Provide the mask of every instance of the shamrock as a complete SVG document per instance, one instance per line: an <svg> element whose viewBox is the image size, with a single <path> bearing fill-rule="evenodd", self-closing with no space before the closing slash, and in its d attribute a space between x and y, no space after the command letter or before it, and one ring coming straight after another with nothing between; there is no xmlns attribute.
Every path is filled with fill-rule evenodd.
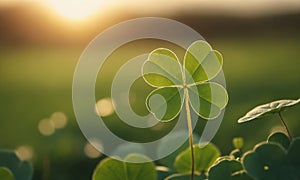
<svg viewBox="0 0 300 180"><path fill-rule="evenodd" d="M228 95L226 89L221 85L211 81L222 70L223 59L221 54L217 51L212 49L210 45L205 41L199 40L189 46L184 56L183 65L180 62L175 53L168 49L164 48L160 48L156 49L149 54L148 58L145 62L142 70L144 80L151 86L157 88L148 95L146 100L146 104L149 111L158 119L162 121L169 121L175 118L179 114L185 100L187 106L191 105L192 109L201 117L205 119L212 119L218 117L222 109L224 109L228 101Z"/></svg>

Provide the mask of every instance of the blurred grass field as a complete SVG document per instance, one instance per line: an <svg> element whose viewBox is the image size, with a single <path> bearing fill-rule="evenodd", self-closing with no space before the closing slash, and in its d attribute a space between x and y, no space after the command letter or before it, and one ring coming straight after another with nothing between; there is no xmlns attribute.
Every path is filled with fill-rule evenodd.
<svg viewBox="0 0 300 180"><path fill-rule="evenodd" d="M97 160L91 160L84 156L83 147L86 142L76 122L72 107L72 79L76 64L84 47L79 47L21 46L19 47L5 47L0 49L0 110L1 116L0 137L0 149L14 149L21 145L28 145L33 148L36 173L36 179L41 176L43 167L42 158L46 153L53 162L52 169L54 179L72 178L69 171L58 168L64 166L76 175L85 179L89 178ZM257 105L278 99L295 99L300 97L300 75L299 71L300 63L300 34L291 34L278 37L273 35L256 37L238 36L215 37L207 40L212 44L213 48L218 50L224 55L224 69L230 101L226 109L225 117L219 130L213 141L221 150L224 154L229 152L232 148L231 141L233 137L240 136L244 138L246 143L245 150L252 148L255 143L265 140L274 127L281 125L277 116L269 117L244 124L237 124L237 119L242 116L249 110ZM65 129L60 130L50 137L45 137L38 132L38 124L41 119L46 118L56 111L64 112L68 118L68 123ZM300 136L300 106L291 109L283 114L294 136ZM106 84L113 77L113 67L103 71L100 78L105 78ZM109 95L109 89L101 90L101 86L97 82L96 97L101 98ZM121 52L119 57L114 57L111 61L118 63L126 61ZM131 54L138 50L136 46L130 46L124 52ZM143 52L156 46L152 44L148 47L141 47ZM83 174L72 170L79 168L86 169Z"/></svg>

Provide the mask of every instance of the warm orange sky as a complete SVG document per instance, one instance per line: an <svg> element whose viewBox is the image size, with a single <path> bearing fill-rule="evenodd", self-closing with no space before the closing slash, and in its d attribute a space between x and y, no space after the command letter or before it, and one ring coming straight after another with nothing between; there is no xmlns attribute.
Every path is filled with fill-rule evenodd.
<svg viewBox="0 0 300 180"><path fill-rule="evenodd" d="M0 6L9 6L17 4L30 2L31 3L43 3L50 8L49 9L66 18L75 20L78 19L82 19L96 12L98 12L102 9L108 9L113 6L122 6L129 10L136 12L153 13L171 13L174 11L189 9L193 9L198 12L202 11L206 13L216 14L221 13L227 13L243 15L256 15L274 13L300 11L300 0L183 0L147 0L149 1L141 0L77 0L0 0Z"/></svg>

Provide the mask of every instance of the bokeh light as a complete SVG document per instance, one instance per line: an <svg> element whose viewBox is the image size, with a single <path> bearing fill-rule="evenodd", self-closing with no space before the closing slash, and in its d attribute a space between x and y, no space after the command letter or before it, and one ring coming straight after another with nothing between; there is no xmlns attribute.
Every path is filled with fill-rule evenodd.
<svg viewBox="0 0 300 180"><path fill-rule="evenodd" d="M17 147L15 151L17 155L21 161L27 160L31 160L33 156L33 151L31 147L26 145L21 146Z"/></svg>
<svg viewBox="0 0 300 180"><path fill-rule="evenodd" d="M103 117L105 117L113 114L115 110L113 104L113 102L111 98L106 98L99 100L96 104L96 110L97 114Z"/></svg>
<svg viewBox="0 0 300 180"><path fill-rule="evenodd" d="M43 119L39 122L38 126L39 132L43 135L48 136L52 135L55 131L55 127L53 122L51 120L47 119Z"/></svg>
<svg viewBox="0 0 300 180"><path fill-rule="evenodd" d="M65 127L67 123L67 116L62 112L56 112L52 114L50 118L50 120L53 124L56 129L60 129Z"/></svg>
<svg viewBox="0 0 300 180"><path fill-rule="evenodd" d="M103 146L101 142L102 141L96 140L92 140L93 145L90 143L88 141L84 147L84 152L87 157L92 158L97 158L101 156L103 154L97 149L103 150ZM95 146L98 148L93 147Z"/></svg>

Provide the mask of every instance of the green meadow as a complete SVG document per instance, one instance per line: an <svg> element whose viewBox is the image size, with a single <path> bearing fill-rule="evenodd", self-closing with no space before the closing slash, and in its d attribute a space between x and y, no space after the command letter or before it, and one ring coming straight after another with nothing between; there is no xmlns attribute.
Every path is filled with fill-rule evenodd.
<svg viewBox="0 0 300 180"><path fill-rule="evenodd" d="M77 124L72 105L72 82L76 64L85 46L60 46L60 47L29 45L28 46L4 47L0 49L0 137L0 148L14 149L24 144L33 148L33 160L35 171L34 177L39 180L43 173L45 167L49 160L51 179L71 179L75 177L82 179L88 179L99 159L90 159L85 156L83 148L86 141ZM299 71L300 63L300 34L291 34L286 36L260 35L259 37L235 36L218 37L207 39L214 49L218 50L223 54L224 62L223 70L226 78L227 88L229 95L229 102L220 128L213 140L225 155L232 149L231 143L232 137L243 137L246 143L245 150L252 148L255 143L265 140L270 132L281 128L281 122L277 116L268 117L243 124L238 124L237 119L244 115L249 110L257 105L280 99L296 99L300 97L300 75ZM148 52L162 45L170 46L166 43L148 42L141 45L137 42L119 49L119 53L113 54L101 70L96 83L95 95L97 99L109 97L110 84L115 72L127 59L141 52ZM65 113L68 118L68 122L65 128L57 130L52 136L44 136L39 132L38 127L40 120L47 118L57 111ZM300 136L300 107L296 106L283 114L294 136ZM143 114L145 110L143 102L147 94L141 93L142 83L137 83L137 111ZM112 122L112 126L122 132L122 128L115 115L104 118ZM204 120L199 119L199 127L204 124ZM147 93L152 89L145 87ZM179 48L178 53L182 53Z"/></svg>

